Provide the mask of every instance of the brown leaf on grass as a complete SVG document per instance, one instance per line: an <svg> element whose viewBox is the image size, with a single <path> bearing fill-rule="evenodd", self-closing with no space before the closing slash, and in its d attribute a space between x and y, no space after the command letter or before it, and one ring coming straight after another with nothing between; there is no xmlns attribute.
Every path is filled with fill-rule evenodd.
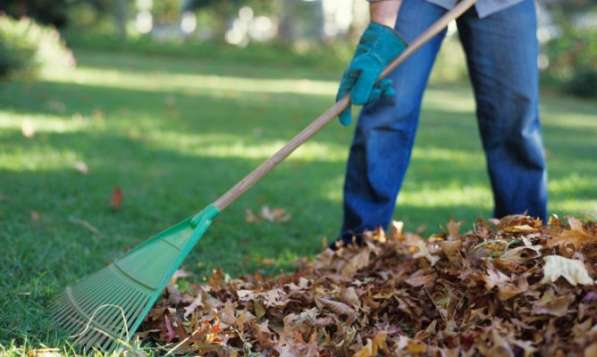
<svg viewBox="0 0 597 357"><path fill-rule="evenodd" d="M245 209L245 222L251 224L260 222L262 219L269 222L273 223L280 222L286 222L291 219L291 215L282 208L271 208L267 205L262 207L258 215L254 213L251 209Z"/></svg>
<svg viewBox="0 0 597 357"><path fill-rule="evenodd" d="M263 206L261 209L260 214L262 218L270 222L286 222L291 219L291 215L282 208L271 208L268 206Z"/></svg>
<svg viewBox="0 0 597 357"><path fill-rule="evenodd" d="M123 191L119 186L115 186L112 191L110 202L110 206L113 211L116 211L120 209L122 204L123 196Z"/></svg>
<svg viewBox="0 0 597 357"><path fill-rule="evenodd" d="M250 224L255 223L256 223L259 221L259 217L251 210L249 209L245 209L245 222Z"/></svg>
<svg viewBox="0 0 597 357"><path fill-rule="evenodd" d="M30 215L31 217L31 219L34 223L35 222L39 221L41 216L40 216L39 212L35 211L31 211Z"/></svg>
<svg viewBox="0 0 597 357"><path fill-rule="evenodd" d="M454 220L450 220L447 226L448 232L448 240L457 240L460 236L460 228L462 224L462 222L458 222Z"/></svg>

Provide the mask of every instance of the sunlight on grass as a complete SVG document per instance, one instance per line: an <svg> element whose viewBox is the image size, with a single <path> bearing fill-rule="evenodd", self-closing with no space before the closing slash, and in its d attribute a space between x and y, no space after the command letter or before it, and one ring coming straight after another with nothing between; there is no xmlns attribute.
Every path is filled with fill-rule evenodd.
<svg viewBox="0 0 597 357"><path fill-rule="evenodd" d="M29 113L25 114L21 114L8 111L0 111L0 130L6 129L10 130L11 129L22 130L23 125L30 125L35 135L37 133L62 133L79 131L90 125L90 122L79 115L76 115L72 117L67 117L59 115L39 114Z"/></svg>
<svg viewBox="0 0 597 357"><path fill-rule="evenodd" d="M80 160L79 153L74 150L60 150L45 146L40 146L36 145L26 149L16 147L10 150L4 150L0 152L0 169L18 172L31 171L46 171L66 169L74 171L74 166L76 162Z"/></svg>
<svg viewBox="0 0 597 357"><path fill-rule="evenodd" d="M550 192L559 193L569 193L580 190L589 190L594 188L595 184L594 180L589 177L582 177L577 174L573 174L555 179L550 179L549 184Z"/></svg>
<svg viewBox="0 0 597 357"><path fill-rule="evenodd" d="M403 204L424 207L437 207L453 205L464 206L487 208L491 208L493 203L491 193L488 187L482 186L463 185L457 182L451 184L445 185L441 188L437 187L430 187L426 186L408 190L406 189L401 193L399 202Z"/></svg>
<svg viewBox="0 0 597 357"><path fill-rule="evenodd" d="M570 199L564 199L562 200L552 200L550 207L552 211L562 212L567 215L570 214L575 214L584 219L590 219L594 220L597 219L597 199L582 200Z"/></svg>
<svg viewBox="0 0 597 357"><path fill-rule="evenodd" d="M238 135L214 134L185 134L178 132L161 131L145 136L152 147L171 150L181 153L219 158L236 158L256 160L263 160L268 158L285 145L287 141L277 140L264 141L263 139L242 137ZM310 161L314 160L326 162L336 162L345 160L345 147L341 145L312 141L305 144L290 156L287 160L301 160Z"/></svg>
<svg viewBox="0 0 597 357"><path fill-rule="evenodd" d="M584 114L578 113L557 113L557 115L552 114L548 111L544 111L543 118L543 123L553 127L564 128L570 128L570 127L582 129L597 130L597 120L595 120L595 115Z"/></svg>
<svg viewBox="0 0 597 357"><path fill-rule="evenodd" d="M413 160L423 159L430 160L444 160L452 163L469 164L483 160L483 156L481 152L472 152L463 150L459 150L442 147L431 147L415 146L413 150Z"/></svg>
<svg viewBox="0 0 597 357"><path fill-rule="evenodd" d="M60 82L130 89L146 91L184 91L188 94L190 90L205 92L215 95L220 92L275 93L289 93L305 95L326 96L333 96L337 89L337 83L330 81L321 81L302 79L261 79L216 75L182 74L177 74L165 72L154 72L150 73L113 70L84 67L79 67L73 73L66 75L60 72L47 73L44 79Z"/></svg>
<svg viewBox="0 0 597 357"><path fill-rule="evenodd" d="M464 90L463 88L445 88L440 87L436 88L429 88L425 93L423 104L423 108L430 109L440 110L443 112L472 112L475 108L475 104L473 96L469 89Z"/></svg>
<svg viewBox="0 0 597 357"><path fill-rule="evenodd" d="M487 209L492 207L493 203L491 193L488 187L483 186L467 185L464 186L460 183L454 182L450 184L442 185L442 187L433 187L426 185L419 187L415 184L406 185L400 195L399 200L399 204L423 207L440 207L452 205L479 207ZM342 191L337 189L343 184L344 177L338 177L324 187L323 193L329 199L338 202L342 202Z"/></svg>

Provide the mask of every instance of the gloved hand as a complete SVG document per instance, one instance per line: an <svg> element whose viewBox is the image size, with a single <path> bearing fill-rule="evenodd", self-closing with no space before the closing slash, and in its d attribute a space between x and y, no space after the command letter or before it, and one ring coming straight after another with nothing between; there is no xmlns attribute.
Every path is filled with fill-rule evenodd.
<svg viewBox="0 0 597 357"><path fill-rule="evenodd" d="M391 80L385 79L376 84L378 78L386 66L405 50L406 44L392 28L378 23L372 22L364 32L357 47L355 54L348 68L344 73L341 81L336 100L342 99L349 92L352 103L357 105L372 104L378 101L382 96L391 97L395 95ZM351 108L350 106L340 114L340 121L342 125L349 126L352 120Z"/></svg>

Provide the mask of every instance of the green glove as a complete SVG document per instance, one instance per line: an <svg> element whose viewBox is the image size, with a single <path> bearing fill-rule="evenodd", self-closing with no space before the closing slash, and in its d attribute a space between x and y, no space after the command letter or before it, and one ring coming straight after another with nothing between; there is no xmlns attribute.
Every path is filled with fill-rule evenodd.
<svg viewBox="0 0 597 357"><path fill-rule="evenodd" d="M343 98L346 94L350 92L351 102L358 105L373 104L383 97L391 97L395 95L391 80L385 79L376 83L384 68L406 49L406 44L392 28L372 22L364 32L357 47L355 54L348 68L343 74L337 96L337 101ZM339 115L341 124L348 126L352 122L351 106Z"/></svg>

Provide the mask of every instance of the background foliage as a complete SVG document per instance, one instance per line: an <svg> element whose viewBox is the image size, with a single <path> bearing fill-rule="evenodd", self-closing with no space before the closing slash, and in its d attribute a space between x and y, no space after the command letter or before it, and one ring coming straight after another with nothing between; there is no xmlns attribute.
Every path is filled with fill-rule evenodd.
<svg viewBox="0 0 597 357"><path fill-rule="evenodd" d="M74 57L71 51L66 47L57 30L52 27L41 25L27 18L17 20L4 16L0 16L0 78L18 75L25 76L35 75L41 69L50 67L54 68L69 67L74 65Z"/></svg>

